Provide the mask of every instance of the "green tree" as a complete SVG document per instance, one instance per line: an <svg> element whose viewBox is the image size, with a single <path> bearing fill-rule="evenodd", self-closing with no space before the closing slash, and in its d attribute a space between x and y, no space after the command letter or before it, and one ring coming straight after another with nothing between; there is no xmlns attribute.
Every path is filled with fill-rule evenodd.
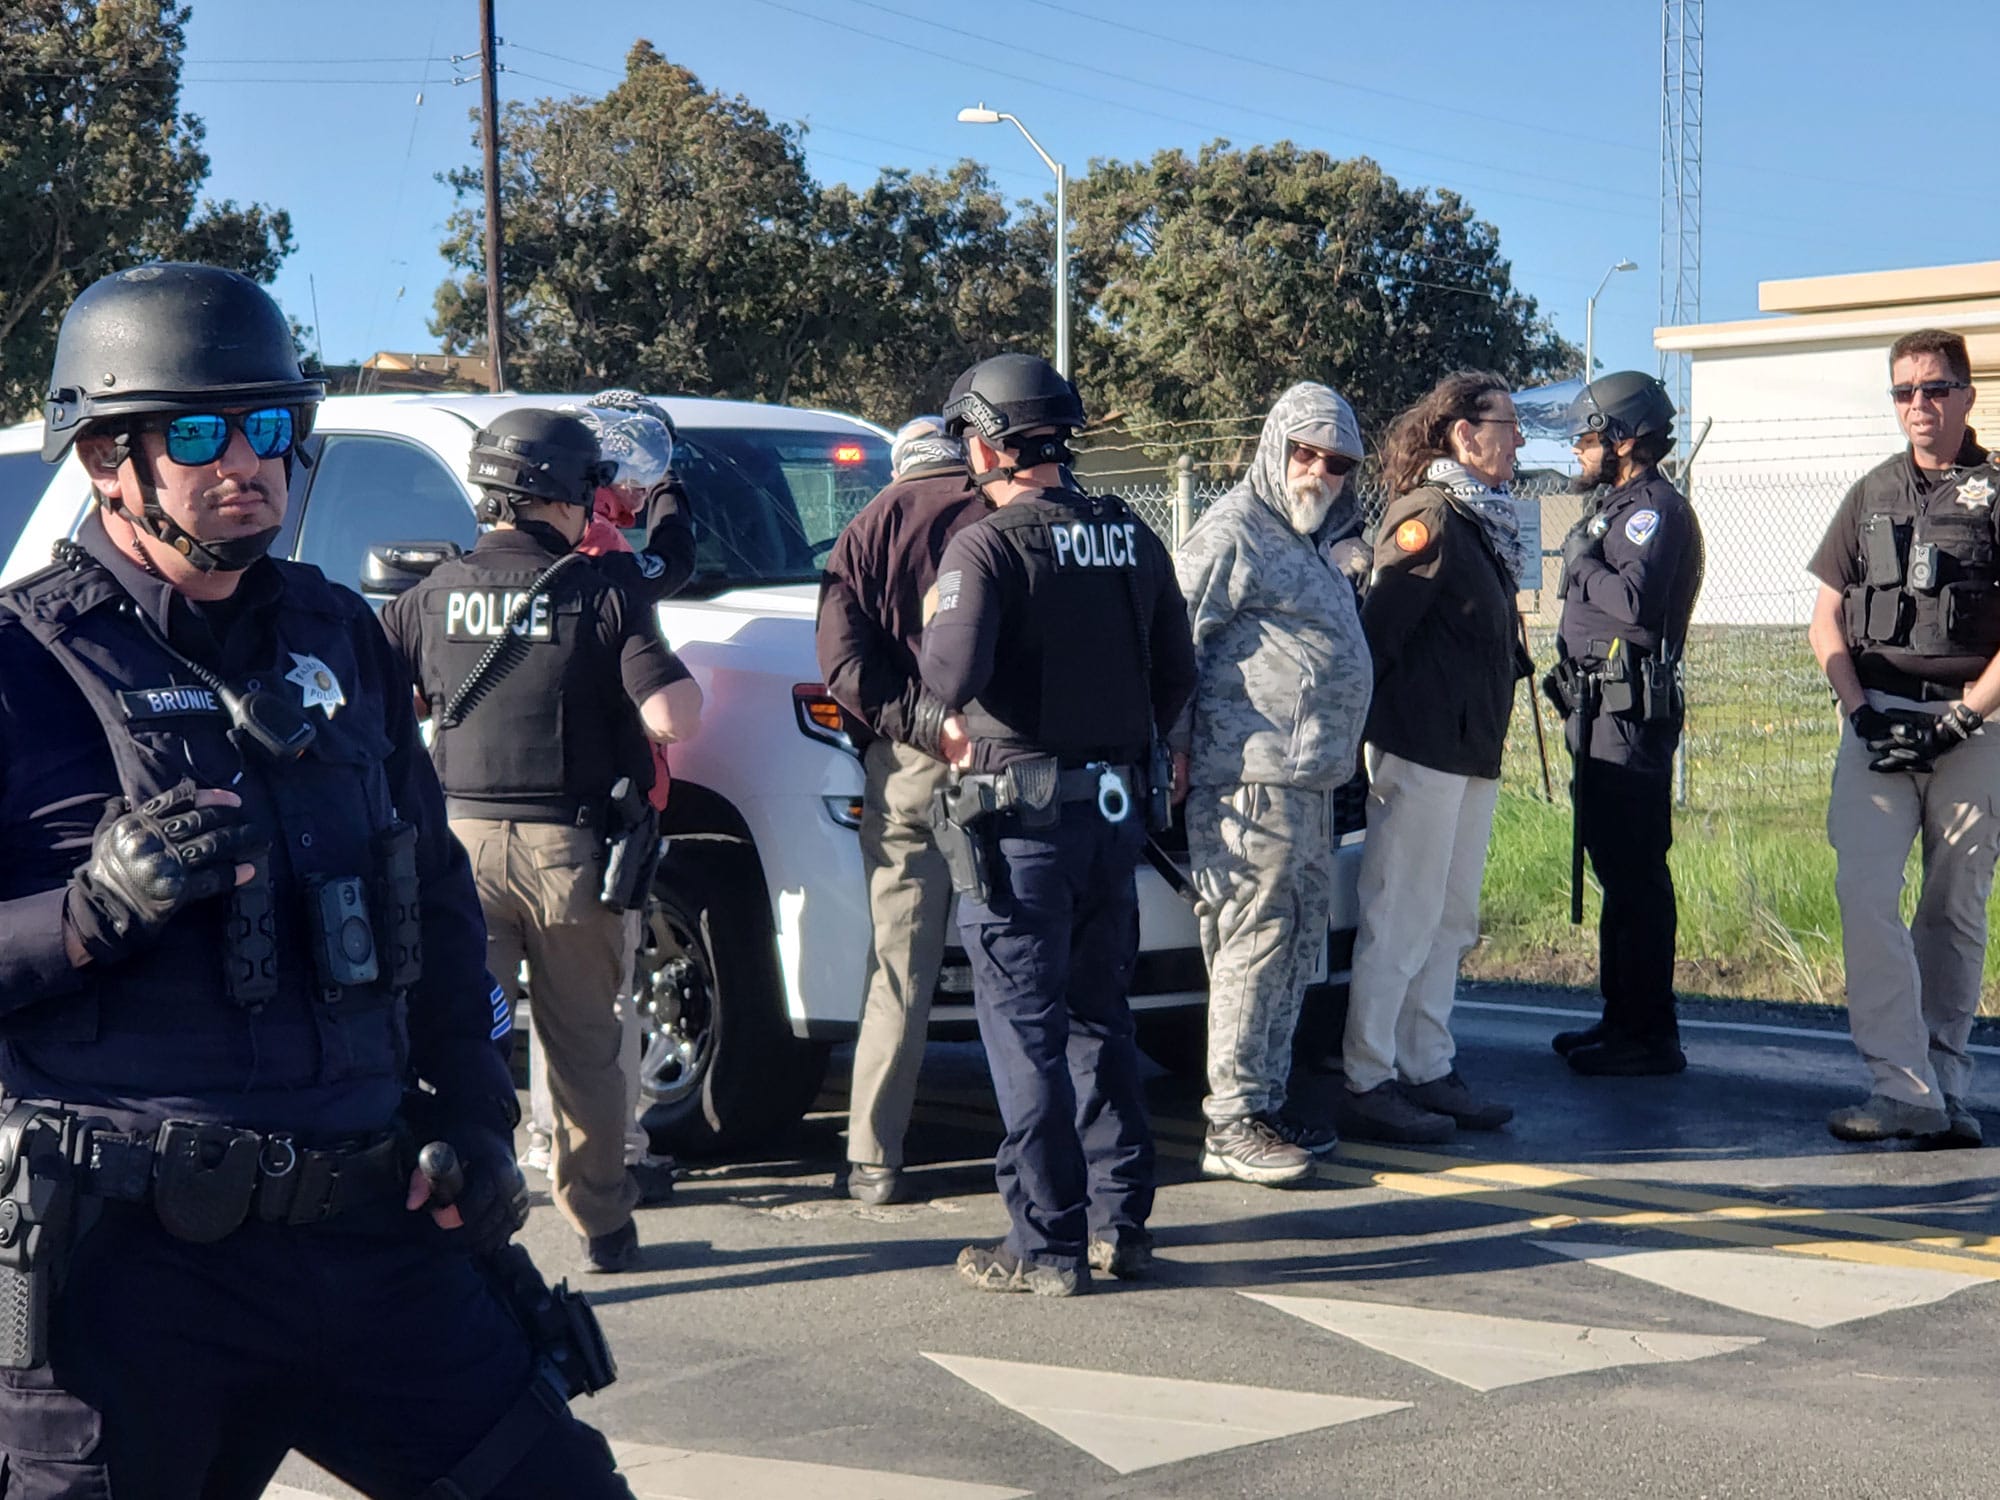
<svg viewBox="0 0 2000 1500"><path fill-rule="evenodd" d="M831 323L814 251L815 196L795 129L775 124L743 99L713 93L642 40L629 51L624 81L596 102L578 98L511 105L503 112L501 160L508 380L515 388L569 390L620 382L658 391L686 391L783 401L812 376ZM447 174L464 206L450 218L443 254L462 275L438 288L431 327L452 353L483 349L485 342L483 174L476 166Z"/></svg>
<svg viewBox="0 0 2000 1500"><path fill-rule="evenodd" d="M289 216L280 209L196 200L209 169L200 119L178 110L187 8L157 0L9 0L0 29L0 413L17 418L35 412L43 395L62 314L80 290L109 271L155 258L192 258L225 265L267 282L293 247Z"/></svg>
<svg viewBox="0 0 2000 1500"><path fill-rule="evenodd" d="M862 194L838 185L823 192L820 208L820 249L841 326L836 346L818 378L817 399L894 424L920 411L937 411L954 379L970 364L998 351L1045 346L1053 317L1050 265L1053 221L1041 207L1022 203L1012 216L981 167L964 160L943 176L888 170Z"/></svg>
<svg viewBox="0 0 2000 1500"><path fill-rule="evenodd" d="M1149 162L1097 161L1071 192L1077 279L1094 317L1079 320L1079 375L1094 412L1121 409L1140 421L1207 421L1262 412L1285 386L1302 378L1326 382L1354 403L1371 438L1442 374L1461 365L1492 369L1520 383L1575 367L1578 355L1514 286L1495 231L1452 191L1401 187L1368 158L1341 160L1285 142L1240 151L1218 140L1191 159L1179 149L1160 153ZM1212 459L1240 462L1240 453L1210 452Z"/></svg>

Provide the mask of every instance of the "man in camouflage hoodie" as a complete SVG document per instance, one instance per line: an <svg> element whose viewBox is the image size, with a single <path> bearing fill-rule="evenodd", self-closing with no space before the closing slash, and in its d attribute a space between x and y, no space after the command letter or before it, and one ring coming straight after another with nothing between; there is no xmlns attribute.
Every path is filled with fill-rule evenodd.
<svg viewBox="0 0 2000 1500"><path fill-rule="evenodd" d="M1314 1157L1336 1143L1332 1130L1284 1114L1294 1032L1308 979L1327 940L1334 845L1332 793L1354 773L1374 675L1351 584L1333 561L1336 544L1360 530L1359 506L1345 482L1364 454L1349 403L1323 385L1302 382L1284 392L1266 419L1250 471L1188 535L1175 558L1197 652L1198 688L1174 740L1187 765L1187 824L1210 986L1204 1173L1264 1184L1294 1183L1312 1174Z"/></svg>

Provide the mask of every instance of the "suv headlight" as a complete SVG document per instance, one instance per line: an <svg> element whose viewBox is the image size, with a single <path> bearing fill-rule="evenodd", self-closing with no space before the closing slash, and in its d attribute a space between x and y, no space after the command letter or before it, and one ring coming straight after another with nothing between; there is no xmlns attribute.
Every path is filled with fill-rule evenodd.
<svg viewBox="0 0 2000 1500"><path fill-rule="evenodd" d="M860 753L849 731L847 713L821 683L799 683L792 687L795 712L800 730L807 737L833 746L859 758Z"/></svg>

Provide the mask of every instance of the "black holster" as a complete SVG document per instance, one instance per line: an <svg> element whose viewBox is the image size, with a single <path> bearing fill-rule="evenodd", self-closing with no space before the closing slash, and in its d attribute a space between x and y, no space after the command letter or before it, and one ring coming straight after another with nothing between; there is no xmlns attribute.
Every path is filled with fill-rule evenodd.
<svg viewBox="0 0 2000 1500"><path fill-rule="evenodd" d="M939 789L932 797L932 835L947 864L954 892L984 904L991 898L994 852L986 835L987 816L995 809L977 786L957 785Z"/></svg>
<svg viewBox="0 0 2000 1500"><path fill-rule="evenodd" d="M620 912L640 910L645 907L660 858L659 816L629 777L621 777L613 786L608 803L607 864L600 900L605 907Z"/></svg>
<svg viewBox="0 0 2000 1500"><path fill-rule="evenodd" d="M567 1398L594 1394L613 1384L618 1376L615 1359L592 1307L582 1294L572 1291L565 1280L551 1288L524 1247L510 1243L483 1261L483 1271L527 1335L539 1359L547 1362L561 1376Z"/></svg>
<svg viewBox="0 0 2000 1500"><path fill-rule="evenodd" d="M1145 812L1147 832L1158 835L1172 825L1172 763L1170 749L1155 727L1149 737Z"/></svg>
<svg viewBox="0 0 2000 1500"><path fill-rule="evenodd" d="M62 1111L16 1103L0 1120L0 1368L26 1370L47 1363L49 1319L63 1262L72 1243L71 1230L76 1198L76 1158L82 1133L76 1117Z"/></svg>

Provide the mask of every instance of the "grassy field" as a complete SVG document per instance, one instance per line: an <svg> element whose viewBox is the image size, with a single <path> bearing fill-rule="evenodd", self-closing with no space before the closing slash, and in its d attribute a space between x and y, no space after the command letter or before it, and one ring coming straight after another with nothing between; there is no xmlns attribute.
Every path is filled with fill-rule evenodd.
<svg viewBox="0 0 2000 1500"><path fill-rule="evenodd" d="M1834 857L1825 837L1825 805L1839 725L1837 714L1800 630L1697 629L1689 643L1688 801L1677 809L1673 867L1680 909L1678 987L1686 994L1844 1003L1839 918L1833 890ZM1516 707L1484 888L1482 945L1468 958L1467 973L1483 977L1594 985L1596 893L1592 887L1581 928L1568 924L1569 816L1567 801L1568 758L1550 708L1541 706L1556 804L1545 802L1534 731L1523 700ZM2000 1015L2000 944L1989 945L1982 1012ZM1914 903L1916 870L1913 858L1903 901L1906 919ZM1553 649L1546 639L1536 641L1538 661L1550 660Z"/></svg>

